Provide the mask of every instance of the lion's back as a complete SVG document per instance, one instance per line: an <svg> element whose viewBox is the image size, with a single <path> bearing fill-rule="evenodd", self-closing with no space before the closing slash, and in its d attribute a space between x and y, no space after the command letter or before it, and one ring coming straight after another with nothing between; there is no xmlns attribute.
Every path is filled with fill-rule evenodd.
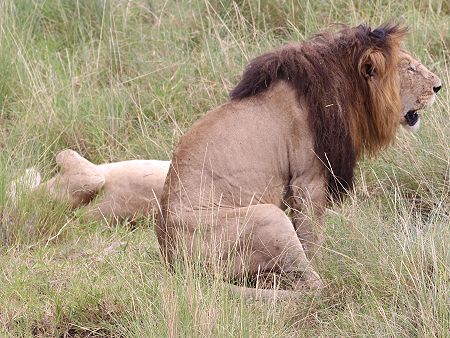
<svg viewBox="0 0 450 338"><path fill-rule="evenodd" d="M172 165L166 180L162 201L164 208L172 210L177 209L207 208L220 203L223 206L228 205L234 207L259 202L279 204L285 187L289 178L289 158L287 141L291 137L290 130L294 127L293 118L299 111L295 96L286 84L280 83L264 96L238 101L231 101L209 112L192 126L190 130L182 137L173 154Z"/></svg>

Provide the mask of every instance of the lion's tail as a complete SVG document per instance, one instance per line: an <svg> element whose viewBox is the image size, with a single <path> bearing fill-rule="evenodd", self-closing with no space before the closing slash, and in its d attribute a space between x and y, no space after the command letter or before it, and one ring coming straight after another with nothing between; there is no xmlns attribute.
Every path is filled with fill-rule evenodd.
<svg viewBox="0 0 450 338"><path fill-rule="evenodd" d="M258 300L291 300L300 299L305 297L305 295L316 294L320 293L320 290L308 290L296 291L273 289L266 289L252 288L233 285L229 285L230 290L234 293L247 299Z"/></svg>

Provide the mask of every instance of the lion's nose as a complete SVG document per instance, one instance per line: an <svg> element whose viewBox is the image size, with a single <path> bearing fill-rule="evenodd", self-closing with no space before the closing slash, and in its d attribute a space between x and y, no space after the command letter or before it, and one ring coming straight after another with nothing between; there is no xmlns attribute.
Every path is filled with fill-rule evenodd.
<svg viewBox="0 0 450 338"><path fill-rule="evenodd" d="M442 86L435 86L437 87L433 87L433 91L436 93L440 90Z"/></svg>

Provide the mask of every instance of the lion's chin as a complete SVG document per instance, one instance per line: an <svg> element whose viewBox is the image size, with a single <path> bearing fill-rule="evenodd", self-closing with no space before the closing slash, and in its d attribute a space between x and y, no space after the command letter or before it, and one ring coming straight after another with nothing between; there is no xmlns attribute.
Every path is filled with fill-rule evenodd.
<svg viewBox="0 0 450 338"><path fill-rule="evenodd" d="M401 120L401 124L405 129L409 131L414 132L418 130L420 126L420 117L416 110L410 110L403 116Z"/></svg>

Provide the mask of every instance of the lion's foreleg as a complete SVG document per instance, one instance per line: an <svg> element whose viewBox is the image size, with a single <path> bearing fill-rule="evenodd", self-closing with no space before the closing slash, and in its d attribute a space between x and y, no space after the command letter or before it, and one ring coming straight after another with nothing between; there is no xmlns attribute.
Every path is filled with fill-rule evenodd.
<svg viewBox="0 0 450 338"><path fill-rule="evenodd" d="M292 216L292 221L294 225L295 230L300 241L305 251L306 255L310 261L314 259L323 241L323 228L321 220L322 217L318 217L317 215L304 214L301 212L294 210Z"/></svg>
<svg viewBox="0 0 450 338"><path fill-rule="evenodd" d="M308 259L312 260L316 255L323 241L324 235L323 216L326 203L326 194L322 181L318 182L314 182L306 187L303 187L295 182L291 185L292 193L287 202L291 210L291 219L298 237L304 249Z"/></svg>

